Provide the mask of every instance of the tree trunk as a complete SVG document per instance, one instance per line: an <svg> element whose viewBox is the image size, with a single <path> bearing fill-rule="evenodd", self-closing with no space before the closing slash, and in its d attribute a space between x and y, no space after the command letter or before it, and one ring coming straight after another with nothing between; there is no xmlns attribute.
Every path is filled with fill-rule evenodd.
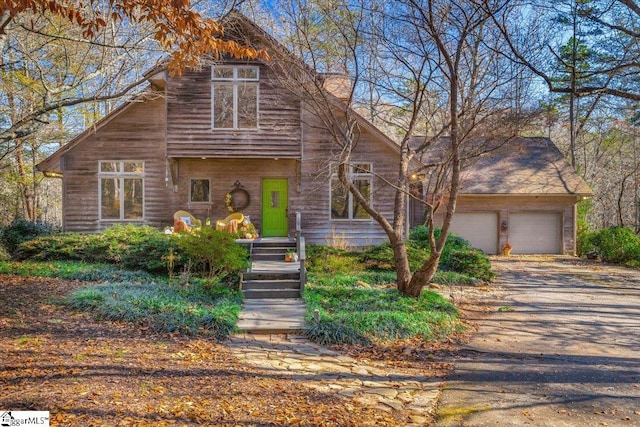
<svg viewBox="0 0 640 427"><path fill-rule="evenodd" d="M408 260L407 250L405 242L402 238L402 236L394 236L390 239L394 255L394 264L397 276L397 288L400 293L408 295L408 288L411 281L412 277Z"/></svg>
<svg viewBox="0 0 640 427"><path fill-rule="evenodd" d="M23 199L25 213L26 218L30 221L35 221L35 211L34 196L25 167L23 152L23 143L16 149L16 158L18 169L19 179L19 183Z"/></svg>
<svg viewBox="0 0 640 427"><path fill-rule="evenodd" d="M406 296L418 297L424 287L432 278L437 270L438 265L441 253L432 253L428 260L422 265L420 269L415 272L407 288Z"/></svg>

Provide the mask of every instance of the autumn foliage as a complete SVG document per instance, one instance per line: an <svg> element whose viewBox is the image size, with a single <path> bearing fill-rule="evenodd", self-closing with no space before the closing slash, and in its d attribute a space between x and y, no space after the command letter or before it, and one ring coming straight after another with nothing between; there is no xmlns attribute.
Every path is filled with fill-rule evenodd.
<svg viewBox="0 0 640 427"><path fill-rule="evenodd" d="M22 13L49 13L67 20L81 28L85 38L93 38L111 21L127 20L136 23L153 23L155 31L154 38L163 49L173 53L168 66L172 72L179 73L185 68L196 65L203 55L210 54L215 56L228 55L237 58L268 58L267 52L224 39L224 27L215 20L204 17L192 9L190 0L110 0L109 5L109 16L93 7L98 4L98 0L67 2L59 0L0 0L0 37L4 34L8 23L15 17Z"/></svg>

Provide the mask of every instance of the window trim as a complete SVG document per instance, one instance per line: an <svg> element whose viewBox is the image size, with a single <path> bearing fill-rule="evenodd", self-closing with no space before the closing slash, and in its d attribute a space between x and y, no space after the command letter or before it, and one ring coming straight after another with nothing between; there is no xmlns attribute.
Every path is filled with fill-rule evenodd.
<svg viewBox="0 0 640 427"><path fill-rule="evenodd" d="M98 160L98 220L104 222L141 222L145 220L146 200L145 193L145 178L146 162L143 160L134 160L129 159L125 160ZM120 188L124 188L124 179L141 179L142 189L142 216L139 218L126 218L125 213L124 192L121 192L120 198L119 218L102 218L102 187L103 179L115 179L116 178L119 180ZM125 163L142 163L142 172L125 172ZM102 171L102 163L118 163L119 171Z"/></svg>
<svg viewBox="0 0 640 427"><path fill-rule="evenodd" d="M189 197L188 199L190 204L211 204L211 195L212 191L211 184L211 179L207 177L189 177ZM192 195L193 181L208 181L208 186L207 201L196 201L192 200Z"/></svg>
<svg viewBox="0 0 640 427"><path fill-rule="evenodd" d="M369 222L374 220L372 218L367 212L368 218L354 218L353 214L354 197L350 190L347 192L348 214L348 218L334 218L332 214L332 203L333 199L332 182L339 177L336 169L337 165L333 164L331 166L332 172L330 176L329 185L329 220L332 222L343 222L348 221ZM374 192L373 187L373 162L360 162L353 162L349 167L349 176L352 181L359 180L369 180L369 204L373 203L373 196ZM367 165L369 172L356 172L355 169L356 165Z"/></svg>
<svg viewBox="0 0 640 427"><path fill-rule="evenodd" d="M256 130L260 128L259 118L260 116L260 88L259 84L260 78L260 67L257 65L212 65L211 70L211 130ZM231 84L232 88L233 116L232 115L233 127L215 127L215 83ZM240 84L248 84L256 87L256 108L255 127L238 127L238 88ZM233 69L233 77L215 77L215 69ZM242 78L238 77L238 71L244 69L254 69L256 76L253 78Z"/></svg>

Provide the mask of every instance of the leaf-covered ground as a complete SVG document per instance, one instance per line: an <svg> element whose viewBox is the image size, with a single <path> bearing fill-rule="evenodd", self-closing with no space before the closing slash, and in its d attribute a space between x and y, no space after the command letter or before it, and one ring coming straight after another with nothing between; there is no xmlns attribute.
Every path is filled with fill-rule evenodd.
<svg viewBox="0 0 640 427"><path fill-rule="evenodd" d="M361 425L390 426L403 425L405 419L402 413L379 412L360 406L350 398L311 390L301 382L239 362L224 344L208 340L156 334L125 324L95 321L90 315L72 312L59 304L60 299L84 283L52 279L0 276L0 410L51 410L52 426L141 426L188 425L251 426L352 426ZM351 349L351 353L363 357L387 360L394 369L418 369L425 375L441 377L451 366L438 360L438 354L448 354L448 346L426 348L424 344L407 342L399 346L377 349Z"/></svg>

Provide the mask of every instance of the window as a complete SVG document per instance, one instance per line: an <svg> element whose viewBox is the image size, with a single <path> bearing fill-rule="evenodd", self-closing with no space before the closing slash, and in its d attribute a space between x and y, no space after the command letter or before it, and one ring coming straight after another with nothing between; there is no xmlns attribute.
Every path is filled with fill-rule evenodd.
<svg viewBox="0 0 640 427"><path fill-rule="evenodd" d="M99 161L99 182L100 220L139 220L143 219L143 188L144 162L140 161Z"/></svg>
<svg viewBox="0 0 640 427"><path fill-rule="evenodd" d="M254 66L212 66L212 129L249 129L258 127L258 92L259 68Z"/></svg>
<svg viewBox="0 0 640 427"><path fill-rule="evenodd" d="M190 179L190 201L198 203L201 202L210 202L210 183L209 179Z"/></svg>
<svg viewBox="0 0 640 427"><path fill-rule="evenodd" d="M366 212L361 204L356 201L352 194L343 187L337 175L337 169L335 169L331 179L331 220L352 219L370 219L370 215ZM351 165L349 173L353 184L360 192L369 203L371 203L372 187L371 163L356 163Z"/></svg>

